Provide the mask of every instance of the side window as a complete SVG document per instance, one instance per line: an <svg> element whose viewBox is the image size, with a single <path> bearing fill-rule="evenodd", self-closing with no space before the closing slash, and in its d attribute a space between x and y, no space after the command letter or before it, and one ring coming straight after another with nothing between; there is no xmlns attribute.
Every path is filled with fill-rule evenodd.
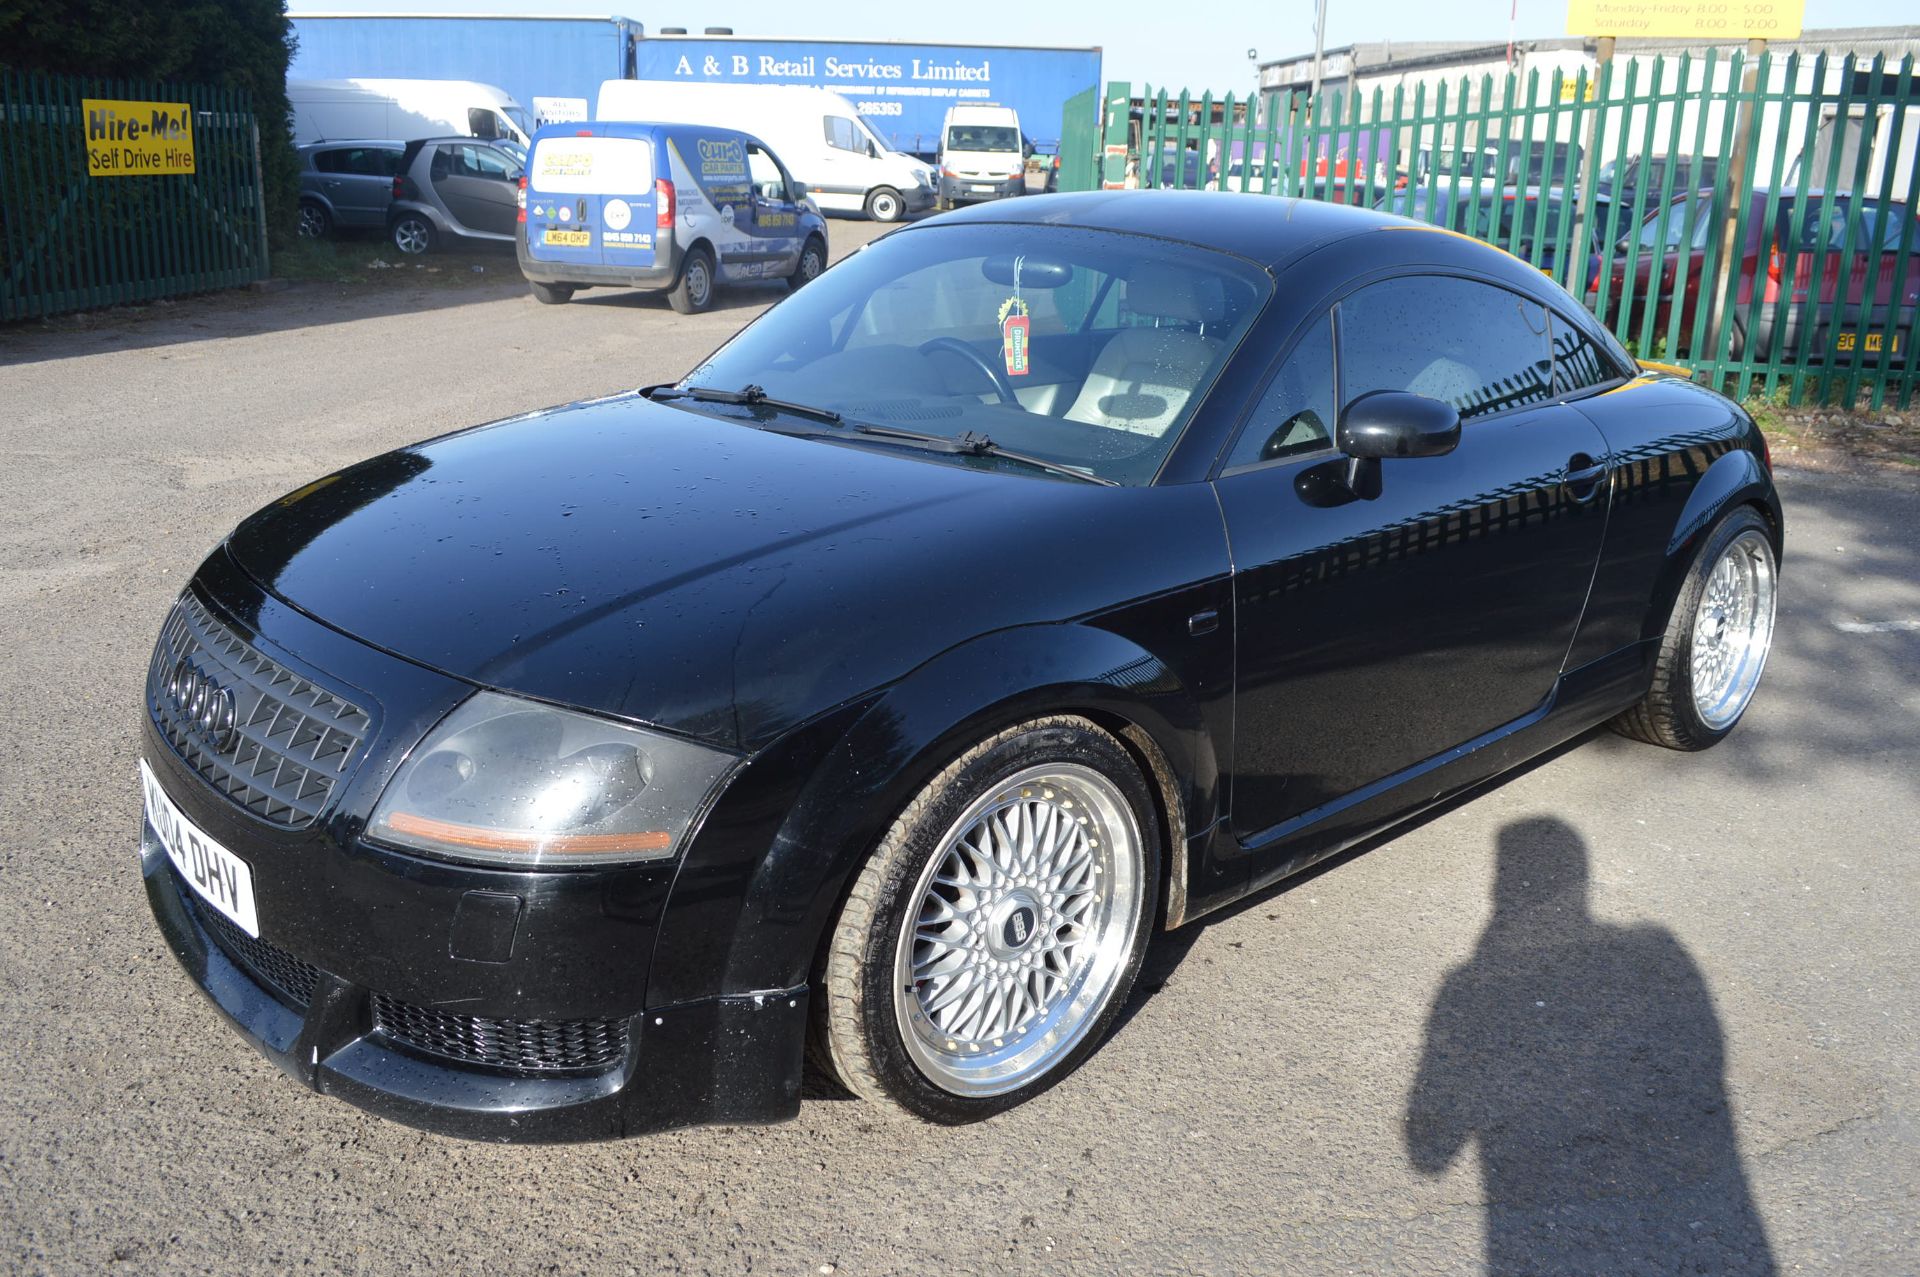
<svg viewBox="0 0 1920 1277"><path fill-rule="evenodd" d="M780 168L769 154L759 147L749 146L747 152L749 174L756 195L761 199L773 202L784 202L786 198L786 183Z"/></svg>
<svg viewBox="0 0 1920 1277"><path fill-rule="evenodd" d="M496 115L491 109L475 107L468 110L469 122L469 131L472 136L488 139L498 136Z"/></svg>
<svg viewBox="0 0 1920 1277"><path fill-rule="evenodd" d="M843 117L828 116L823 118L823 127L826 140L830 147L851 152L864 153L866 148L857 128L851 119Z"/></svg>
<svg viewBox="0 0 1920 1277"><path fill-rule="evenodd" d="M1296 345L1266 389L1227 458L1227 470L1318 451L1332 444L1334 427L1334 349L1330 316L1324 314Z"/></svg>
<svg viewBox="0 0 1920 1277"><path fill-rule="evenodd" d="M1550 398L1552 360L1546 314L1543 306L1501 288L1462 278L1419 276L1390 280L1367 287L1340 303L1340 385L1343 405L1364 394L1381 390L1406 391L1453 404L1464 420Z"/></svg>
<svg viewBox="0 0 1920 1277"><path fill-rule="evenodd" d="M506 154L492 147L469 145L460 145L455 148L453 171L456 176L484 178L498 180L507 180L514 175L514 164Z"/></svg>
<svg viewBox="0 0 1920 1277"><path fill-rule="evenodd" d="M348 153L341 150L324 150L313 153L313 164L316 170L327 173L336 173L347 171L344 166L344 159Z"/></svg>
<svg viewBox="0 0 1920 1277"><path fill-rule="evenodd" d="M1583 328L1553 313L1550 317L1552 330L1553 365L1552 390L1555 395L1571 394L1618 379L1620 374L1609 355L1588 337Z"/></svg>

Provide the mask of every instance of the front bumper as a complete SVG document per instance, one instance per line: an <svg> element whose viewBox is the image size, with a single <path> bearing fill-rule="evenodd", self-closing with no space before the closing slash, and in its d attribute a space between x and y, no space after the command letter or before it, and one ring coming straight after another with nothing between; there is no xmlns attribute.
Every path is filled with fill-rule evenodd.
<svg viewBox="0 0 1920 1277"><path fill-rule="evenodd" d="M243 646L285 680L302 679L368 711L367 741L329 806L307 825L275 824L228 799L186 761L146 713L141 750L161 787L189 821L248 865L258 917L258 939L235 927L186 885L149 825L141 832L141 867L150 904L164 937L196 985L257 1049L306 1086L416 1127L477 1139L555 1141L605 1138L696 1124L771 1122L797 1113L807 998L805 987L726 986L716 974L649 997L659 931L678 866L665 862L591 870L534 872L457 864L386 850L361 837L367 812L412 743L471 691L469 686L369 648L261 594L219 549L196 573L194 595L224 652Z"/></svg>
<svg viewBox="0 0 1920 1277"><path fill-rule="evenodd" d="M944 176L940 177L940 199L949 205L985 201L1026 194L1024 174L1012 178L998 179L953 178Z"/></svg>
<svg viewBox="0 0 1920 1277"><path fill-rule="evenodd" d="M374 992L321 970L305 1006L268 974L273 950L239 946L184 884L148 826L142 831L141 862L150 907L169 946L196 986L249 1043L300 1084L387 1118L439 1134L504 1142L562 1142L607 1139L707 1123L766 1123L789 1119L799 1111L799 1069L769 1071L769 1061L799 1060L807 1021L806 987L651 1008L623 1020L617 1056L603 1067L540 1072L478 1066L442 1057L398 1037L378 1020Z"/></svg>

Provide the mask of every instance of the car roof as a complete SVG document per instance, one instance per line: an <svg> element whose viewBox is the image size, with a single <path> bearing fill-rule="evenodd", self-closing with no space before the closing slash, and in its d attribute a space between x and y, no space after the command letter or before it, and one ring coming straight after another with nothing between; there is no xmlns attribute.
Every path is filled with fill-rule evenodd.
<svg viewBox="0 0 1920 1277"><path fill-rule="evenodd" d="M938 223L1056 224L1153 236L1229 252L1271 268L1328 243L1388 226L1404 224L1406 219L1365 209L1321 201L1244 193L1158 190L1124 190L1045 195L985 202L942 215Z"/></svg>
<svg viewBox="0 0 1920 1277"><path fill-rule="evenodd" d="M300 145L297 149L303 151L321 148L332 148L358 146L373 146L397 149L404 149L406 142L398 139L358 138L338 138L318 140Z"/></svg>

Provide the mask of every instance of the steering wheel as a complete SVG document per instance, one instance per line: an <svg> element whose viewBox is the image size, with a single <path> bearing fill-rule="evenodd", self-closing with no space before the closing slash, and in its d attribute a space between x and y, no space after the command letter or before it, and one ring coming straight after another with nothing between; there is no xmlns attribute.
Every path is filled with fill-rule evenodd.
<svg viewBox="0 0 1920 1277"><path fill-rule="evenodd" d="M1001 370L972 346L953 337L936 337L917 347L920 354L927 355L943 350L961 355L986 375L1002 403L1016 407L1021 407L1012 387Z"/></svg>

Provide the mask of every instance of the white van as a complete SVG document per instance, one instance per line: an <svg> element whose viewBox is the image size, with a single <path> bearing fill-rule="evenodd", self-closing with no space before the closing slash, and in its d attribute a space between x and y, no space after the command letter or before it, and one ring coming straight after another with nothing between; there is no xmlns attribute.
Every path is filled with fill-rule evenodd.
<svg viewBox="0 0 1920 1277"><path fill-rule="evenodd" d="M951 107L946 114L941 134L939 199L941 207L1025 194L1025 162L1031 149L1026 143L1014 108L987 104L968 104Z"/></svg>
<svg viewBox="0 0 1920 1277"><path fill-rule="evenodd" d="M296 145L337 139L380 138L405 141L424 137L455 136L510 140L526 148L534 125L525 110L504 89L476 82L448 80L372 79L289 80L286 87L293 112Z"/></svg>
<svg viewBox="0 0 1920 1277"><path fill-rule="evenodd" d="M744 132L767 142L824 212L864 213L875 221L890 222L930 206L934 199L931 170L913 157L888 149L866 125L848 99L826 90L802 86L690 83L622 79L601 84L595 121L646 121L717 126Z"/></svg>

